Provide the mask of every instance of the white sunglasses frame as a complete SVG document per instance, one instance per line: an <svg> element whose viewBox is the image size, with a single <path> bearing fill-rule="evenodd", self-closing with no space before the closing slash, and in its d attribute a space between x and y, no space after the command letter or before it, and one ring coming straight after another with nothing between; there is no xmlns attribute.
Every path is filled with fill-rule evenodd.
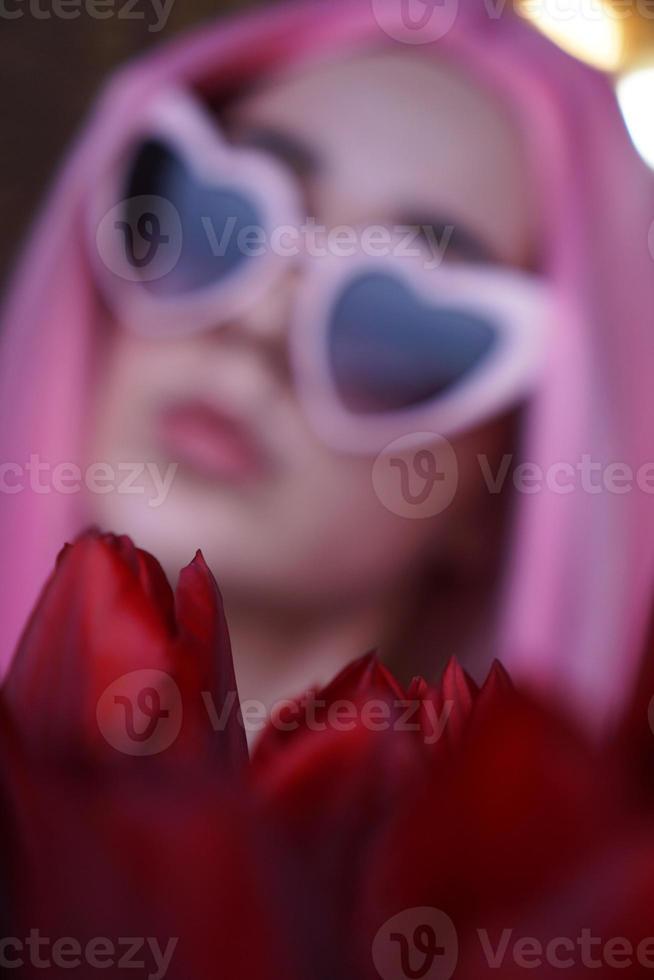
<svg viewBox="0 0 654 980"><path fill-rule="evenodd" d="M123 200L125 172L136 148L147 138L163 140L175 149L197 176L209 183L228 180L231 188L249 195L261 216L263 231L284 227L302 227L302 196L289 171L261 151L235 149L222 138L214 118L187 92L173 89L161 94L129 131L124 144L107 166L89 210L88 232L97 282L120 322L142 336L161 338L203 332L245 315L299 262L301 269L289 336L289 348L296 388L304 410L316 434L333 449L351 454L377 454L398 438L421 432L449 438L505 411L527 396L536 384L555 310L551 286L540 276L502 267L443 262L437 269L427 269L421 258L389 255L374 257L363 255L288 258L270 248L250 257L221 281L176 297L158 297L142 285L127 261L116 234L101 243L98 238L103 219ZM384 274L402 282L424 303L459 307L463 311L482 317L498 330L499 340L484 359L450 389L415 407L379 413L357 413L345 406L329 368L329 329L334 306L350 283L371 272Z"/></svg>
<svg viewBox="0 0 654 980"><path fill-rule="evenodd" d="M295 381L307 416L318 435L335 448L352 453L377 453L394 440L417 433L433 433L435 437L451 437L501 413L522 400L536 384L543 361L554 308L550 289L540 278L519 271L451 263L428 270L420 260L389 256L375 258L363 256L314 260L307 272L306 279L300 286L290 334L290 348ZM480 317L497 331L498 339L486 356L447 390L414 407L378 413L356 413L345 406L329 367L329 335L332 310L350 283L369 274L381 273L405 284L424 304L457 309Z"/></svg>
<svg viewBox="0 0 654 980"><path fill-rule="evenodd" d="M126 258L124 246L119 235L105 232L106 219L124 199L126 173L137 149L147 139L160 139L172 147L199 179L211 184L229 174L230 188L247 193L261 216L261 228L268 229L287 225L300 226L301 194L286 169L264 153L254 150L237 150L224 140L213 117L190 93L175 89L161 94L130 129L120 150L106 165L91 203L87 232L96 279L105 297L122 322L141 335L157 337L178 335L183 320L182 333L200 332L215 327L219 307L221 320L237 319L253 304L263 298L288 264L288 260L267 247L261 255L251 255L223 281L177 296L160 297L143 286L143 278L135 275Z"/></svg>

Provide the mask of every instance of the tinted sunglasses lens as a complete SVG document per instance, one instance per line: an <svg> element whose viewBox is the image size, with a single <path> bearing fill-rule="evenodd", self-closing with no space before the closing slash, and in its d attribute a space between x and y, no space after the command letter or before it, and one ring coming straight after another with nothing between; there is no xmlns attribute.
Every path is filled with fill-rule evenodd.
<svg viewBox="0 0 654 980"><path fill-rule="evenodd" d="M213 285L251 260L246 250L239 247L239 232L249 227L262 227L263 220L254 202L225 182L206 184L196 175L172 148L162 141L148 140L138 151L128 174L125 190L125 255L133 267L143 269L143 284L158 295L175 296ZM162 244L174 251L175 259L172 269L168 269L170 252L161 256L165 274L156 275L157 252ZM178 217L180 222L171 221L171 204Z"/></svg>
<svg viewBox="0 0 654 980"><path fill-rule="evenodd" d="M394 411L417 406L452 388L486 357L497 341L497 331L490 319L453 307L428 305L401 280L385 274L373 273L363 275L348 285L333 311L329 332L329 353L333 378L345 405L352 411L363 413Z"/></svg>

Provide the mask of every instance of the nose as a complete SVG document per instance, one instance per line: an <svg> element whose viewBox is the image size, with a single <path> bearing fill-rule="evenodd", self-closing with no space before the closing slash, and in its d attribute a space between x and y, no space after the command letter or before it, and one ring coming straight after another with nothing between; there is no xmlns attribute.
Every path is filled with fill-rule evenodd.
<svg viewBox="0 0 654 980"><path fill-rule="evenodd" d="M291 373L288 350L288 338L300 276L300 270L291 268L285 272L237 316L217 326L210 334L211 340L216 344L247 348L269 366L282 381L289 382Z"/></svg>
<svg viewBox="0 0 654 980"><path fill-rule="evenodd" d="M298 269L288 269L261 295L244 309L245 310L226 325L229 335L238 334L251 341L265 345L285 343L290 325L300 274Z"/></svg>

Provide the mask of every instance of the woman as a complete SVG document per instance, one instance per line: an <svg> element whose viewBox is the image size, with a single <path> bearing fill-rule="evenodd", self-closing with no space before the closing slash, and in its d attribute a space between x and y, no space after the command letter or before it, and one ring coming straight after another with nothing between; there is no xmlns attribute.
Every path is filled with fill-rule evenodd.
<svg viewBox="0 0 654 980"><path fill-rule="evenodd" d="M434 6L438 40L417 47L398 3L347 2L283 7L200 33L128 68L111 84L55 188L23 263L7 314L0 376L3 460L27 468L4 471L3 541L8 572L2 620L5 663L58 547L89 521L127 533L162 559L170 575L201 546L225 593L241 696L271 703L329 675L373 645L404 672L436 672L451 653L475 670L497 654L516 675L559 688L598 723L616 708L634 675L646 620L653 549L649 491L640 478L626 493L611 463L636 474L648 461L654 355L649 334L654 285L646 238L654 203L653 179L628 141L609 81L558 51L508 8L499 18L475 0L453 11ZM104 466L105 483L59 485L47 488L57 465ZM331 231L345 225L349 253L307 244L307 224ZM368 234L372 227L389 233L385 254ZM303 224L297 237L274 236Z"/></svg>

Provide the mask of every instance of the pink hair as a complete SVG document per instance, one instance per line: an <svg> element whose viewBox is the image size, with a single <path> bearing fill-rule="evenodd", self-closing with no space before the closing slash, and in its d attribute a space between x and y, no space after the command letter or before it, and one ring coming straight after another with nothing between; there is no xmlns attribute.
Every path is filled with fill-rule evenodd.
<svg viewBox="0 0 654 980"><path fill-rule="evenodd" d="M544 467L560 461L579 462L584 453L604 464L620 461L636 469L648 460L654 405L654 269L648 249L648 228L654 216L654 176L638 158L623 124L609 79L564 55L509 9L499 17L481 0L463 0L454 24L441 40L418 49L421 55L450 58L498 92L519 118L531 156L543 213L542 264L570 311L559 324L543 383L527 408L523 457ZM89 326L98 320L98 302L86 259L83 229L85 197L100 163L133 114L169 81L181 81L211 92L286 65L389 41L373 16L371 0L304 0L299 4L268 10L206 28L126 67L111 81L61 172L24 255L5 314L0 357L0 457L22 465L34 454L51 463L80 461L84 408L93 379L95 338ZM579 488L566 495L548 489L516 500L499 648L513 675L560 690L599 722L618 708L637 671L649 606L654 556L654 526L649 495L643 492L590 494ZM79 497L24 492L5 496L0 521L5 578L2 600L0 666L7 664L29 610L62 544L79 530L84 519ZM203 542L189 541L189 554Z"/></svg>

